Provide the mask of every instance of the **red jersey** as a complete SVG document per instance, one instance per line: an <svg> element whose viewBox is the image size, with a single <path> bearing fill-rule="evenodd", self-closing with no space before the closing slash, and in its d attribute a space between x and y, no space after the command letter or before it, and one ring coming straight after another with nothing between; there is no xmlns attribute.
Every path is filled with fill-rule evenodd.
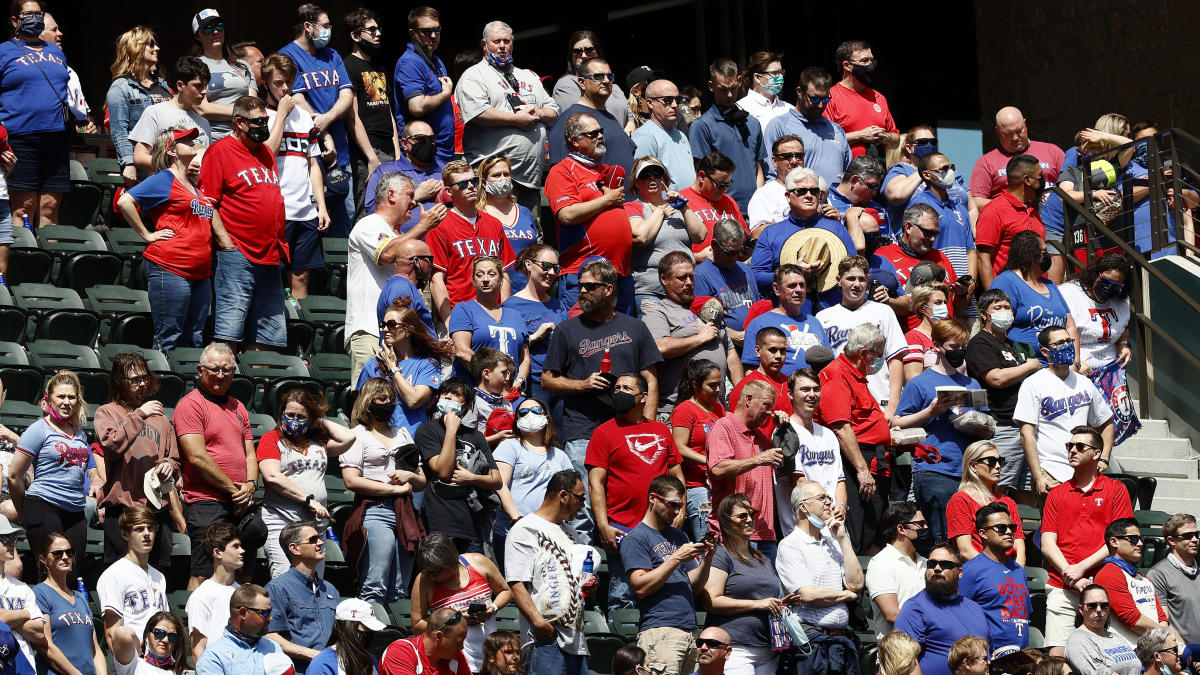
<svg viewBox="0 0 1200 675"><path fill-rule="evenodd" d="M179 400L174 412L173 421L178 435L198 434L202 436L205 449L223 473L232 481L239 483L247 481L247 460L245 442L253 440L247 412L243 404L230 395L224 404L217 404L202 395L200 389L195 389ZM182 494L184 501L190 503L202 500L230 503L231 496L214 488L204 479L191 462L184 462L182 474L183 482Z"/></svg>
<svg viewBox="0 0 1200 675"><path fill-rule="evenodd" d="M1051 489L1047 496L1043 509L1042 532L1056 534L1058 547L1068 564L1078 564L1105 545L1104 532L1107 525L1118 518L1134 517L1128 492L1120 482L1103 475L1098 475L1090 489L1082 490L1073 478L1062 484ZM1064 588L1060 572L1049 566L1049 585L1058 588Z"/></svg>
<svg viewBox="0 0 1200 675"><path fill-rule="evenodd" d="M602 256L609 260L620 276L631 275L632 230L623 204L604 209L588 222L571 225L558 223L558 242L563 273L578 274L583 262L593 256ZM599 163L589 166L572 156L568 157L552 167L546 178L544 191L551 208L556 215L564 208L577 204L586 203L603 196L601 186L608 185L603 176L612 168Z"/></svg>
<svg viewBox="0 0 1200 675"><path fill-rule="evenodd" d="M984 551L983 542L975 526L975 515L982 505L977 502L966 492L961 490L954 493L945 507L946 512L948 539L953 542L958 536L969 535L975 551ZM995 500L1004 505L1016 530L1014 535L1015 541L1023 541L1025 536L1018 508L1013 499L1007 496L999 496ZM1015 547L1008 552L1009 557L1015 556Z"/></svg>
<svg viewBox="0 0 1200 675"><path fill-rule="evenodd" d="M788 388L788 377L781 375L781 379L775 380L755 369L746 373L744 378L735 385L729 395L729 403L730 409L736 410L744 386L751 381L762 381L771 385L776 395L773 410L785 412L789 417L793 412L793 405ZM775 416L768 416L767 420L758 428L765 438L770 439L776 427Z"/></svg>
<svg viewBox="0 0 1200 675"><path fill-rule="evenodd" d="M170 229L175 235L169 239L153 242L146 247L143 257L167 271L190 281L205 279L212 275L212 221L214 208L212 200L198 190L195 194L178 181L170 170L162 170L127 191L143 209L148 209L156 231Z"/></svg>
<svg viewBox="0 0 1200 675"><path fill-rule="evenodd" d="M379 675L413 675L419 672L430 675L468 675L471 671L465 656L461 650L449 661L435 665L425 651L423 634L412 637L395 640L385 650L380 659L379 666Z"/></svg>
<svg viewBox="0 0 1200 675"><path fill-rule="evenodd" d="M616 418L599 425L586 447L585 466L607 469L606 490L607 516L610 522L629 528L635 527L644 516L648 507L648 487L654 477L667 473L670 468L682 462L669 428L665 424L649 419L632 425L623 424Z"/></svg>
<svg viewBox="0 0 1200 675"><path fill-rule="evenodd" d="M706 229L705 239L698 244L692 244L692 253L698 253L711 245L712 235L714 227L719 221L727 218L735 220L741 224L749 239L749 229L735 200L725 193L715 202L711 201L691 187L687 187L678 193L688 201L688 208L694 212L704 222Z"/></svg>
<svg viewBox="0 0 1200 675"><path fill-rule="evenodd" d="M504 269L510 268L515 257L500 220L479 210L475 222L469 221L452 208L440 223L425 236L425 241L431 250L434 268L443 273L451 307L466 300L474 300L476 295L472 280L471 264L474 259L483 256L491 256L501 259Z"/></svg>
<svg viewBox="0 0 1200 675"><path fill-rule="evenodd" d="M267 265L278 265L289 257L285 231L285 211L283 197L279 187L275 158L266 144L257 144L252 151L232 134L213 144L205 154L200 176L200 186L212 199L227 232L237 247L250 262Z"/></svg>
<svg viewBox="0 0 1200 675"><path fill-rule="evenodd" d="M840 125L847 134L873 126L879 126L892 133L900 133L891 115L886 98L879 92L867 86L860 93L839 82L830 87L830 99L823 116ZM852 156L856 157L865 153L866 144L851 144Z"/></svg>
<svg viewBox="0 0 1200 675"><path fill-rule="evenodd" d="M703 456L706 454L705 447L707 436L715 422L725 416L725 408L720 402L716 402L714 411L710 413L689 399L678 404L671 414L670 423L672 431L676 428L683 428L688 430L687 448ZM682 467L687 488L708 487L706 465L683 462Z"/></svg>
<svg viewBox="0 0 1200 675"><path fill-rule="evenodd" d="M1000 147L983 155L974 166L969 183L969 191L972 196L990 199L995 199L1006 190L1008 184L1006 172L1007 163L1014 155L1006 153ZM1022 154L1028 154L1037 158L1048 186L1052 186L1056 183L1065 155L1062 149L1052 144L1038 141L1030 141L1029 148Z"/></svg>
<svg viewBox="0 0 1200 675"><path fill-rule="evenodd" d="M877 250L876 254L890 261L894 265L898 282L902 286L908 282L912 268L921 262L934 262L946 271L945 284L952 285L956 282L958 277L946 255L939 250L931 248L928 254L921 258L915 257L904 251L898 243L882 247ZM910 314L902 319L906 330L913 330L920 322L920 317L914 314ZM950 316L954 316L953 297L947 299Z"/></svg>
<svg viewBox="0 0 1200 675"><path fill-rule="evenodd" d="M1011 244L1012 237L1021 231L1033 230L1045 239L1045 229L1036 209L1020 202L1005 189L998 197L987 203L979 213L976 230L976 246L986 246L992 249L993 274L997 275L1004 270Z"/></svg>
<svg viewBox="0 0 1200 675"><path fill-rule="evenodd" d="M891 441L890 431L882 410L868 388L866 376L858 372L842 353L819 373L822 394L815 421L823 426L830 427L835 423L850 422L852 430L860 443L887 444Z"/></svg>

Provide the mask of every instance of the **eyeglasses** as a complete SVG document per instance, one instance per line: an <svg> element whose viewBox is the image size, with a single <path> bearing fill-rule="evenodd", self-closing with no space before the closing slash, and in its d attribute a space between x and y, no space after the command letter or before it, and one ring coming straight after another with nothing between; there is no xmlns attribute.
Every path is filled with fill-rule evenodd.
<svg viewBox="0 0 1200 675"><path fill-rule="evenodd" d="M770 77L781 76L785 75L785 71L781 69L780 70L768 71L761 72L755 74L758 75Z"/></svg>
<svg viewBox="0 0 1200 675"><path fill-rule="evenodd" d="M317 534L305 539L299 540L294 543L299 544L315 545L321 542L321 535Z"/></svg>
<svg viewBox="0 0 1200 675"><path fill-rule="evenodd" d="M997 524L995 525L985 526L979 529L984 530L993 530L998 534L1003 535L1016 532L1016 526L1011 524Z"/></svg>
<svg viewBox="0 0 1200 675"><path fill-rule="evenodd" d="M697 638L695 641L697 648L704 647L710 649L729 648L729 644L716 639L706 638Z"/></svg>
<svg viewBox="0 0 1200 675"><path fill-rule="evenodd" d="M403 137L401 140L406 140L415 142L430 141L436 141L436 135L416 134Z"/></svg>
<svg viewBox="0 0 1200 675"><path fill-rule="evenodd" d="M877 61L874 57L860 62L856 61L847 61L852 65L868 66L877 63Z"/></svg>
<svg viewBox="0 0 1200 675"><path fill-rule="evenodd" d="M607 81L610 82L615 82L615 75L610 72L608 73L593 73L583 76L584 78L599 82Z"/></svg>
<svg viewBox="0 0 1200 675"><path fill-rule="evenodd" d="M395 332L405 325L398 321L391 320L384 322L380 322L379 326L381 330L385 330L389 332Z"/></svg>
<svg viewBox="0 0 1200 675"><path fill-rule="evenodd" d="M284 419L292 421L306 422L310 419L308 415L304 414L284 413L281 417Z"/></svg>
<svg viewBox="0 0 1200 675"><path fill-rule="evenodd" d="M1122 539L1128 541L1131 545L1136 546L1144 542L1144 536L1140 534L1135 534L1133 535L1114 535L1113 538L1118 539Z"/></svg>
<svg viewBox="0 0 1200 675"><path fill-rule="evenodd" d="M818 198L821 193L821 189L818 187L797 187L786 191L794 196L801 197L807 195L811 195Z"/></svg>
<svg viewBox="0 0 1200 675"><path fill-rule="evenodd" d="M540 415L546 414L544 408L540 405L531 405L531 406L517 410L516 415L518 419L531 414Z"/></svg>
<svg viewBox="0 0 1200 675"><path fill-rule="evenodd" d="M241 119L251 126L258 127L266 126L268 122L268 116L263 116L261 117L241 117Z"/></svg>
<svg viewBox="0 0 1200 675"><path fill-rule="evenodd" d="M787 152L785 153L778 153L773 155L775 159L788 161L797 160L804 160L804 152Z"/></svg>
<svg viewBox="0 0 1200 675"><path fill-rule="evenodd" d="M225 28L224 23L214 23L216 24L211 24L201 29L201 33L204 35L212 35L219 32L224 32Z"/></svg>
<svg viewBox="0 0 1200 675"><path fill-rule="evenodd" d="M581 132L575 137L585 137L594 140L604 135L603 128L597 128L597 129L585 132Z"/></svg>
<svg viewBox="0 0 1200 675"><path fill-rule="evenodd" d="M166 630L158 628L153 628L151 633L155 639L161 641L165 640L173 645L177 643L180 636L178 632L170 632Z"/></svg>
<svg viewBox="0 0 1200 675"><path fill-rule="evenodd" d="M157 48L158 44L155 39L151 39L147 41L146 46L150 48Z"/></svg>
<svg viewBox="0 0 1200 675"><path fill-rule="evenodd" d="M719 190L726 190L733 185L733 181L718 181L708 176L705 177Z"/></svg>
<svg viewBox="0 0 1200 675"><path fill-rule="evenodd" d="M1097 609L1101 609L1108 610L1110 606L1110 602L1102 602L1099 601L1095 602L1080 602L1081 606L1086 607L1089 611L1093 611Z"/></svg>
<svg viewBox="0 0 1200 675"><path fill-rule="evenodd" d="M989 468L1004 467L1006 463L1005 458L1001 457L982 457L975 460L975 463L979 463L986 464Z"/></svg>
<svg viewBox="0 0 1200 675"><path fill-rule="evenodd" d="M143 375L125 378L126 382L134 386L138 386L146 384L150 381L150 376L147 374Z"/></svg>
<svg viewBox="0 0 1200 675"><path fill-rule="evenodd" d="M652 166L643 170L643 171L638 174L637 178L638 180L653 179L663 179L665 176L665 172L662 168Z"/></svg>
<svg viewBox="0 0 1200 675"><path fill-rule="evenodd" d="M662 496L656 493L650 493L651 496L656 498L673 510L678 510L685 506L685 502L677 500L669 500Z"/></svg>
<svg viewBox="0 0 1200 675"><path fill-rule="evenodd" d="M419 28L413 29L417 32L423 35L427 36L440 35L443 30L441 26L435 27Z"/></svg>
<svg viewBox="0 0 1200 675"><path fill-rule="evenodd" d="M382 34L381 28L377 26L372 26L370 27L364 28L361 32L369 33L373 35L378 35Z"/></svg>
<svg viewBox="0 0 1200 675"><path fill-rule="evenodd" d="M220 368L211 366L201 365L200 367L214 375L229 375L235 372L235 368L231 367Z"/></svg>
<svg viewBox="0 0 1200 675"><path fill-rule="evenodd" d="M910 225L920 231L924 237L931 239L935 238L940 235L940 230L933 230L924 228L920 226L910 222L905 224Z"/></svg>
<svg viewBox="0 0 1200 675"><path fill-rule="evenodd" d="M575 55L593 55L597 53L596 47L592 46L588 47L580 47L572 48L572 53Z"/></svg>
<svg viewBox="0 0 1200 675"><path fill-rule="evenodd" d="M757 518L759 514L759 510L755 509L750 509L750 510L742 512L738 514L731 514L731 517L735 520L744 520L753 518Z"/></svg>
<svg viewBox="0 0 1200 675"><path fill-rule="evenodd" d="M450 184L460 190L464 190L468 187L477 187L479 184L479 177L472 177L472 178L460 180Z"/></svg>
<svg viewBox="0 0 1200 675"><path fill-rule="evenodd" d="M832 503L832 500L829 495L825 494L826 495L820 495L808 497L804 499L804 501L817 500L823 503Z"/></svg>
<svg viewBox="0 0 1200 675"><path fill-rule="evenodd" d="M1074 450L1078 452L1082 452L1086 450L1091 450L1095 451L1100 449L1095 446L1081 442L1067 442L1065 445L1068 452Z"/></svg>
<svg viewBox="0 0 1200 675"><path fill-rule="evenodd" d="M1069 345L1074 345L1075 341L1069 338L1049 345L1047 346L1051 349L1057 349Z"/></svg>
<svg viewBox="0 0 1200 675"><path fill-rule="evenodd" d="M906 527L910 526L914 526L918 529L922 529L928 526L928 520L915 520L913 521L907 521L901 524Z"/></svg>
<svg viewBox="0 0 1200 675"><path fill-rule="evenodd" d="M928 560L927 564L927 568L932 569L940 569L949 571L957 569L961 566L957 561L949 560Z"/></svg>
<svg viewBox="0 0 1200 675"><path fill-rule="evenodd" d="M67 548L69 549L55 550L49 551L48 554L52 557L57 559L68 558L73 558L75 552L73 548Z"/></svg>
<svg viewBox="0 0 1200 675"><path fill-rule="evenodd" d="M929 138L925 138L915 139L911 142L916 146L937 145L938 142L936 137Z"/></svg>
<svg viewBox="0 0 1200 675"><path fill-rule="evenodd" d="M43 11L23 11L18 14L18 18L35 17L41 18L45 16Z"/></svg>
<svg viewBox="0 0 1200 675"><path fill-rule="evenodd" d="M586 498L586 493L576 493L572 491L568 491L566 492L577 500L581 502Z"/></svg>
<svg viewBox="0 0 1200 675"><path fill-rule="evenodd" d="M585 292L590 293L609 285L603 282L579 282L579 288Z"/></svg>
<svg viewBox="0 0 1200 675"><path fill-rule="evenodd" d="M647 97L648 100L655 101L665 106L678 105L683 105L687 103L687 98L683 96L659 96L655 97Z"/></svg>
<svg viewBox="0 0 1200 675"><path fill-rule="evenodd" d="M15 534L10 534L12 535L7 535L0 538L0 544L7 548L10 548L16 545L19 540L19 536Z"/></svg>
<svg viewBox="0 0 1200 675"><path fill-rule="evenodd" d="M1176 534L1172 536L1181 540L1190 540L1195 539L1200 535L1200 531L1192 531L1190 532L1181 532Z"/></svg>
<svg viewBox="0 0 1200 675"><path fill-rule="evenodd" d="M272 609L268 607L269 608L262 609L245 606L241 606L240 609L244 609L248 611L253 612L257 614L264 620L269 620L272 615Z"/></svg>
<svg viewBox="0 0 1200 675"><path fill-rule="evenodd" d="M812 105L824 105L828 104L831 100L831 96L819 97L805 94L811 106Z"/></svg>

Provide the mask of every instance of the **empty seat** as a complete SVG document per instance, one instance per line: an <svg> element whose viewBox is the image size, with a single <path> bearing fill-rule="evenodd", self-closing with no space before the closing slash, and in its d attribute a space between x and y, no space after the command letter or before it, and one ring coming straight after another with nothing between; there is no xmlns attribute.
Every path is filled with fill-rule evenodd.
<svg viewBox="0 0 1200 675"><path fill-rule="evenodd" d="M18 434L44 416L38 404L8 398L0 407L0 418L3 418L5 425Z"/></svg>
<svg viewBox="0 0 1200 675"><path fill-rule="evenodd" d="M107 251L107 247L102 237L98 232L67 225L49 225L39 228L36 235L40 247L45 250L64 252L89 251Z"/></svg>
<svg viewBox="0 0 1200 675"><path fill-rule="evenodd" d="M92 182L73 181L71 190L63 194L59 209L58 222L64 226L73 226L82 228L96 223L100 215L100 207L104 197L104 191L103 187Z"/></svg>
<svg viewBox="0 0 1200 675"><path fill-rule="evenodd" d="M92 287L120 283L125 267L125 260L117 254L107 251L80 251L70 255L63 259L60 278L63 285L81 293Z"/></svg>
<svg viewBox="0 0 1200 675"><path fill-rule="evenodd" d="M20 247L14 244L10 251L7 271L4 276L10 285L30 283L49 283L53 272L54 258L51 253L35 247ZM15 227L14 231L29 232L21 227Z"/></svg>
<svg viewBox="0 0 1200 675"><path fill-rule="evenodd" d="M14 241L12 245L13 248L39 248L40 246L36 237L33 232L14 220L13 233Z"/></svg>
<svg viewBox="0 0 1200 675"><path fill-rule="evenodd" d="M97 312L114 314L143 313L150 314L151 308L148 293L145 291L132 289L121 285L98 285L85 290L89 307Z"/></svg>
<svg viewBox="0 0 1200 675"><path fill-rule="evenodd" d="M310 322L328 324L341 324L345 323L346 301L340 298L329 296L310 296L299 301L301 307L300 312L300 318Z"/></svg>
<svg viewBox="0 0 1200 675"><path fill-rule="evenodd" d="M320 353L309 356L309 370L312 376L331 384L345 383L349 382L352 371L350 357L343 353Z"/></svg>
<svg viewBox="0 0 1200 675"><path fill-rule="evenodd" d="M39 401L44 392L44 374L42 370L36 367L28 365L1 365L0 370L0 379L3 383L5 396L10 400L21 401L32 403Z"/></svg>
<svg viewBox="0 0 1200 675"><path fill-rule="evenodd" d="M0 341L0 365L21 366L27 366L31 364L29 356L25 349L18 342L12 341Z"/></svg>
<svg viewBox="0 0 1200 675"><path fill-rule="evenodd" d="M270 351L247 351L238 355L237 359L240 366L242 374L256 378L299 377L309 377L310 373L303 360L296 356L281 354Z"/></svg>
<svg viewBox="0 0 1200 675"><path fill-rule="evenodd" d="M111 342L100 347L98 351L102 361L103 367L111 369L113 356L125 352L140 354L146 361L151 371L158 372L171 372L171 365L162 353L153 349L144 348L134 344Z"/></svg>
<svg viewBox="0 0 1200 675"><path fill-rule="evenodd" d="M24 342L27 334L28 314L24 309L10 305L2 305L0 309L0 341Z"/></svg>
<svg viewBox="0 0 1200 675"><path fill-rule="evenodd" d="M47 339L39 339L30 343L29 348L32 361L37 366L47 371L62 369L101 369L99 358L91 348L61 340Z"/></svg>
<svg viewBox="0 0 1200 675"><path fill-rule="evenodd" d="M67 289L44 283L21 283L11 286L11 290L17 305L31 311L50 311L64 309L86 309L78 293L71 289Z"/></svg>

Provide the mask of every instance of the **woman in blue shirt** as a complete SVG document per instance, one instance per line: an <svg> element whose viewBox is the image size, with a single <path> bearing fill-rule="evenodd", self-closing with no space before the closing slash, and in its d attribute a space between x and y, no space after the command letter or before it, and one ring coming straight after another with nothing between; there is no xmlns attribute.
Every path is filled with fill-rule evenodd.
<svg viewBox="0 0 1200 675"><path fill-rule="evenodd" d="M514 255L518 255L527 248L536 243L539 238L537 228L531 212L524 206L517 204L513 191L510 162L504 155L496 155L486 159L479 165L478 174L482 183L477 208L500 221ZM522 267L518 264L509 269L510 289L524 288L528 280Z"/></svg>
<svg viewBox="0 0 1200 675"><path fill-rule="evenodd" d="M529 379L529 396L550 403L554 420L561 420L562 398L546 393L541 386L541 377L550 337L555 326L568 318L568 307L559 299L550 295L550 291L559 276L561 269L558 253L549 245L538 243L527 248L518 255L511 270L520 270L528 280L524 287L517 291L504 302L504 308L516 310L523 318L525 330L528 335L528 348L530 360Z"/></svg>
<svg viewBox="0 0 1200 675"><path fill-rule="evenodd" d="M54 667L57 672L62 666L57 660L63 659L79 671L80 675L93 675L97 672L104 672L105 656L99 647L94 626L94 618L85 595L72 587L68 575L71 570L74 551L70 542L62 532L52 532L43 536L38 547L40 572L46 575L45 580L33 588L38 607L44 612L43 618L50 631L50 641L55 649L48 649L46 655L38 653L39 673L46 667Z"/></svg>
<svg viewBox="0 0 1200 675"><path fill-rule="evenodd" d="M123 166L122 173L126 187L131 187L138 182L139 176L133 160L134 144L127 137L148 106L170 100L172 93L166 81L154 73L160 49L155 35L149 28L138 26L122 34L117 40L116 57L110 68L113 79L106 96L111 137L119 160Z"/></svg>
<svg viewBox="0 0 1200 675"><path fill-rule="evenodd" d="M447 327L453 341L456 356L454 368L455 375L473 384L477 384L470 374L470 364L475 352L484 347L494 348L510 356L518 366L518 372L513 384L518 389L522 389L530 371L527 335L523 316L515 310L504 307L500 299L502 272L502 262L493 256L481 256L472 261L472 279L477 299L458 303L451 312Z"/></svg>
<svg viewBox="0 0 1200 675"><path fill-rule="evenodd" d="M1040 331L1051 326L1062 326L1074 333L1075 325L1066 302L1056 285L1045 274L1050 270L1051 256L1047 251L1045 241L1037 232L1028 230L1014 234L1005 270L994 279L989 289L1002 289L1010 298L1015 322L1006 335L1014 342L1025 342L1037 353L1039 349L1037 337Z"/></svg>
<svg viewBox="0 0 1200 675"><path fill-rule="evenodd" d="M364 675L377 675L378 663L368 650L364 642L372 633L385 627L375 616L370 605L362 599L350 598L341 600L336 609L336 619L327 646L313 658L305 672L309 675L340 675L344 673L360 673Z"/></svg>
<svg viewBox="0 0 1200 675"><path fill-rule="evenodd" d="M41 406L45 416L28 427L22 436L9 468L7 479L13 504L25 527L30 541L39 542L48 532L65 532L78 561L86 545L85 492L85 474L95 470L87 437L81 427L87 422L82 387L77 376L71 371L59 370L47 383ZM26 487L23 478L32 463L34 471L33 481ZM103 480L97 471L90 476L93 485L104 485Z"/></svg>

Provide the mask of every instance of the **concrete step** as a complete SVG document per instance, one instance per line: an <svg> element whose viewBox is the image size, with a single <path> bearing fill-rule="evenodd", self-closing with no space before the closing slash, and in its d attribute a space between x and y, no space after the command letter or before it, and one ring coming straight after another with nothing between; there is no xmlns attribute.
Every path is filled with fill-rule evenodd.
<svg viewBox="0 0 1200 675"><path fill-rule="evenodd" d="M1200 453L1196 453L1187 440L1162 436L1146 436L1141 432L1114 448L1114 455L1124 463L1125 458L1196 459L1200 459Z"/></svg>
<svg viewBox="0 0 1200 675"><path fill-rule="evenodd" d="M1164 437L1171 437L1167 421L1160 419L1141 419L1142 427L1137 436Z"/></svg>
<svg viewBox="0 0 1200 675"><path fill-rule="evenodd" d="M1197 484L1194 480L1179 478L1158 477L1154 503L1156 509L1159 499L1184 500L1196 504L1197 499Z"/></svg>
<svg viewBox="0 0 1200 675"><path fill-rule="evenodd" d="M1198 462L1194 459L1171 459L1140 457L1119 457L1120 464L1124 472L1136 476L1152 476L1160 478L1179 478L1196 479L1198 475ZM1191 495L1195 496L1195 484L1193 484Z"/></svg>
<svg viewBox="0 0 1200 675"><path fill-rule="evenodd" d="M1170 514L1181 513L1186 513L1195 515L1199 512L1197 500L1190 498L1183 499L1169 498L1160 499L1156 495L1152 504L1153 510L1163 511Z"/></svg>

